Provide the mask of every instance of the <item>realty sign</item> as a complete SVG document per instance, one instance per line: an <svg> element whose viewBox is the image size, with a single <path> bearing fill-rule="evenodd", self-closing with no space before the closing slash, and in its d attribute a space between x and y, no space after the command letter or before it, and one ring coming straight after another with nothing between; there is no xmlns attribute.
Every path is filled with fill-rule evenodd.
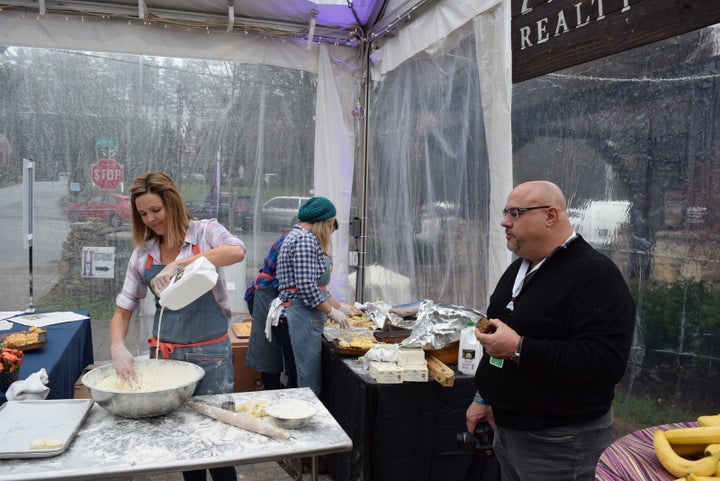
<svg viewBox="0 0 720 481"><path fill-rule="evenodd" d="M720 21L720 1L716 0L511 0L511 32L513 79L515 83L636 47L665 39L715 24Z"/></svg>

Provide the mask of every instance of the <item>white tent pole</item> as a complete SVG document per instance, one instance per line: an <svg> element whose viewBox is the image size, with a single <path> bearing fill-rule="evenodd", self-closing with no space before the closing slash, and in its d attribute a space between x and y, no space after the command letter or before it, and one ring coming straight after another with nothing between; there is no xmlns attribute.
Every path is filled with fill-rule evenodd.
<svg viewBox="0 0 720 481"><path fill-rule="evenodd" d="M358 169L359 181L359 187L357 204L360 227L359 232L353 229L353 233L360 234L356 241L358 252L358 258L356 280L356 301L363 302L364 298L365 288L367 214L367 202L369 178L368 146L369 142L368 119L370 72L370 49L366 39L364 39L361 62L362 62L361 97L359 104L362 108L362 115L358 115L360 119L359 145L359 160L360 164Z"/></svg>
<svg viewBox="0 0 720 481"><path fill-rule="evenodd" d="M34 312L33 299L33 264L32 251L34 231L34 182L35 162L28 159L23 159L23 242L24 248L28 249L29 255L29 306L26 312Z"/></svg>
<svg viewBox="0 0 720 481"><path fill-rule="evenodd" d="M228 22L227 31L230 32L233 30L235 21L234 10L234 0L228 0Z"/></svg>
<svg viewBox="0 0 720 481"><path fill-rule="evenodd" d="M138 18L142 20L145 20L147 16L147 7L145 1L146 0L138 0Z"/></svg>

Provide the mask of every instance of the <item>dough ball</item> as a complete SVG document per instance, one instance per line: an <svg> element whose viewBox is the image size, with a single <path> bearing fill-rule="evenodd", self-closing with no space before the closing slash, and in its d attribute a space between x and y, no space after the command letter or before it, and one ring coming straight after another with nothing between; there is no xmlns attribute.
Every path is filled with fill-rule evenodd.
<svg viewBox="0 0 720 481"><path fill-rule="evenodd" d="M43 438L36 438L31 441L30 445L30 449L35 450L43 449L47 449L47 443L45 439Z"/></svg>

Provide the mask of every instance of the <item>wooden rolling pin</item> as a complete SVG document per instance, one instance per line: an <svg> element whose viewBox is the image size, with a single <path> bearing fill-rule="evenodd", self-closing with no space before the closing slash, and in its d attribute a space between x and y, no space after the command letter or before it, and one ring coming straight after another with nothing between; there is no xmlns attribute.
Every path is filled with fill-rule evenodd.
<svg viewBox="0 0 720 481"><path fill-rule="evenodd" d="M244 413L231 412L217 407L192 401L188 401L188 406L199 413L228 424L273 438L286 439L290 437L289 433L285 430L272 425L267 422L255 418Z"/></svg>

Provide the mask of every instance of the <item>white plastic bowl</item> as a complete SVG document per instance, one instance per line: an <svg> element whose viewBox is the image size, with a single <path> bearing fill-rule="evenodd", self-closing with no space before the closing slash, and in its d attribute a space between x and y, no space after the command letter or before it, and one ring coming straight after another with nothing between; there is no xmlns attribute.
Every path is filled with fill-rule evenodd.
<svg viewBox="0 0 720 481"><path fill-rule="evenodd" d="M316 413L316 409L313 404L307 401L296 399L281 399L266 406L265 411L277 426L284 429L300 429L306 426L311 420Z"/></svg>

